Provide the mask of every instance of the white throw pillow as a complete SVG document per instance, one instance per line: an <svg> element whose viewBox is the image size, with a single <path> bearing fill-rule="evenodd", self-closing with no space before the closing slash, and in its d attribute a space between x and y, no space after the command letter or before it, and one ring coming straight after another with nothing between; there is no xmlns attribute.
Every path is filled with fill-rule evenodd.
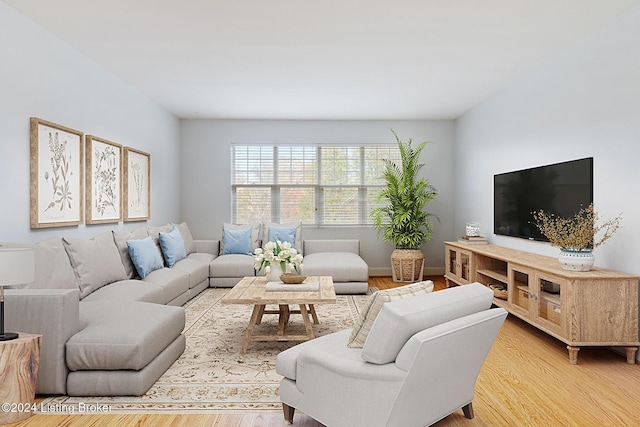
<svg viewBox="0 0 640 427"><path fill-rule="evenodd" d="M386 290L378 291L371 295L355 323L347 344L351 348L362 348L364 345L372 326L384 303L431 292L434 286L432 281L428 280Z"/></svg>

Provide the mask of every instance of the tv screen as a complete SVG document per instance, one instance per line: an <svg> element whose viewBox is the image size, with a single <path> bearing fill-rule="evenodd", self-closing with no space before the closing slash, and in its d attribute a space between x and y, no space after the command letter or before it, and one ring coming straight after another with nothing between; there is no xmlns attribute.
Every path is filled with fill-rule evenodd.
<svg viewBox="0 0 640 427"><path fill-rule="evenodd" d="M539 231L533 222L532 211L542 210L564 217L570 217L593 202L593 157L576 160L494 175L494 234L512 236L535 240L548 241Z"/></svg>

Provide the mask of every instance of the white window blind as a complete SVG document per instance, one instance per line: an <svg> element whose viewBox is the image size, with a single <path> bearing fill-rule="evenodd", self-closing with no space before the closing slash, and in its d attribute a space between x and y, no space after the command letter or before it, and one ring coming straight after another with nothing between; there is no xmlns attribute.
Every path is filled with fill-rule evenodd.
<svg viewBox="0 0 640 427"><path fill-rule="evenodd" d="M398 162L399 154L396 146L366 146L302 145L298 146L232 145L231 162L232 221L239 223L258 221L283 222L301 221L305 224L326 225L360 225L371 224L369 213L377 204L377 195L385 185L381 177L384 167L383 158Z"/></svg>

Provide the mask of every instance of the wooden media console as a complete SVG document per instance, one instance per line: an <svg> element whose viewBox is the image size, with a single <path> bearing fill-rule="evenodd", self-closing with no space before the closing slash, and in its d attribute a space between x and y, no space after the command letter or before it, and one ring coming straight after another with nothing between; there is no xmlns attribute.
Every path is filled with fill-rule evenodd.
<svg viewBox="0 0 640 427"><path fill-rule="evenodd" d="M495 288L506 289L506 299L495 297L493 303L541 330L567 344L570 364L577 364L579 347L590 346L624 347L628 364L634 364L637 350L640 345L638 338L638 276L595 267L585 273L561 269L558 259L493 245L475 245L456 242L445 242L446 281L461 285L476 282Z"/></svg>

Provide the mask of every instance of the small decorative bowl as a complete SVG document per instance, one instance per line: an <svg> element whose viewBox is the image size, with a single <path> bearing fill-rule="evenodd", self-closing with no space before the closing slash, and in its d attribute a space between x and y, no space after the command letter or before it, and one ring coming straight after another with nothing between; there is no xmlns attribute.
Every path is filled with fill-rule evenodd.
<svg viewBox="0 0 640 427"><path fill-rule="evenodd" d="M306 278L306 276L300 275L293 273L285 273L281 275L280 274L280 279L283 283L288 284L301 284Z"/></svg>

